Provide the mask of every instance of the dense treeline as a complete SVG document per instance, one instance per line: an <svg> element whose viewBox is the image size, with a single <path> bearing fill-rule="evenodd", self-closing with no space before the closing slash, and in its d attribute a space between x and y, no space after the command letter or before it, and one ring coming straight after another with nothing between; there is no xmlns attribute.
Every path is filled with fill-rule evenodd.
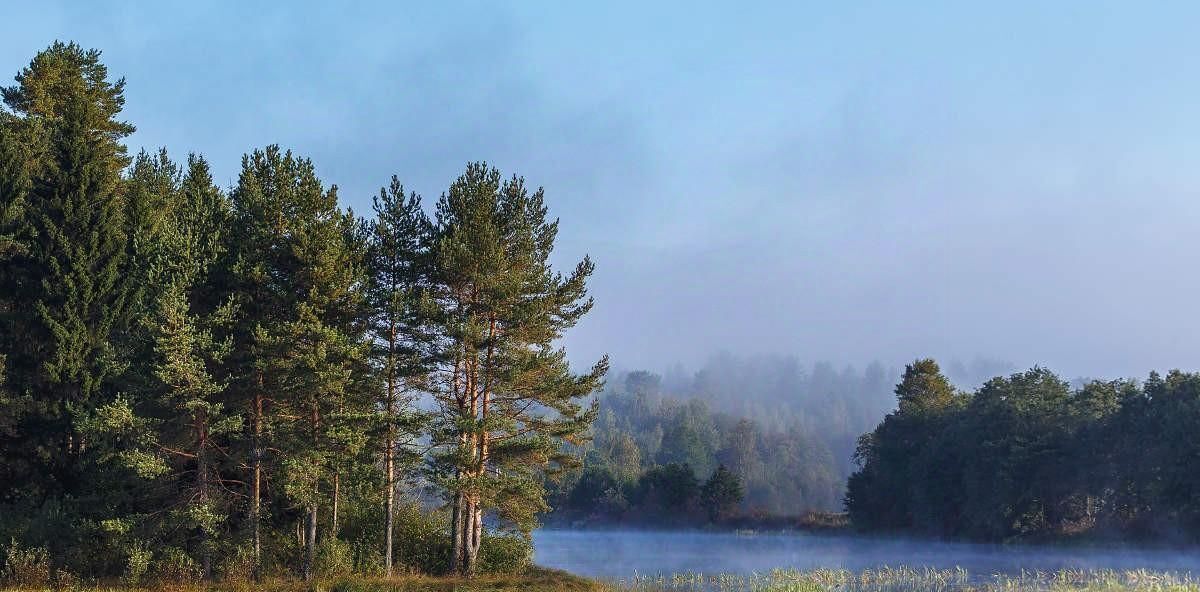
<svg viewBox="0 0 1200 592"><path fill-rule="evenodd" d="M849 480L846 504L854 524L868 530L902 531L987 540L1074 536L1148 537L1194 543L1200 527L1200 375L1174 371L1165 376L1153 373L1145 380L1089 381L1076 388L1042 367L990 380L972 394L955 390L934 361L926 359L909 365L896 389L899 408L859 441L857 458L862 468Z"/></svg>
<svg viewBox="0 0 1200 592"><path fill-rule="evenodd" d="M586 401L607 371L603 360L584 374L572 373L556 341L592 307L585 288L593 265L586 258L565 275L550 268L558 223L548 218L543 193L482 164L471 164L437 201L433 217L395 178L375 199L372 219L340 208L337 191L317 178L312 162L272 145L245 155L236 185L226 192L213 185L206 159L192 154L181 164L162 151L129 157L123 141L135 128L121 119L124 80L111 81L96 51L58 42L36 56L3 91L0 132L0 542L9 564L48 564L61 573L125 577L134 584L148 572L202 577L295 573L311 579L321 570L353 569L391 574L396 567L469 573L504 562L496 553L529 548L493 532L496 528L527 534L545 505L544 476L574 463L563 443L579 445L596 412ZM414 483L425 485L443 501L442 509L424 513L408 502L423 493Z"/></svg>

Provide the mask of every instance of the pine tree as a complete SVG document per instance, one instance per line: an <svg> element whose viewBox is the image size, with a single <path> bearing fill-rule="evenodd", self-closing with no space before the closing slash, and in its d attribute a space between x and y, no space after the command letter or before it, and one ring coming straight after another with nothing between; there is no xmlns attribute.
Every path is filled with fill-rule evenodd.
<svg viewBox="0 0 1200 592"><path fill-rule="evenodd" d="M235 219L241 232L234 242L233 288L241 308L235 341L238 387L247 405L251 439L251 522L257 555L260 551L262 480L268 431L271 448L280 452L279 475L288 498L306 510L304 577L312 579L318 534L318 509L324 498L322 485L337 489L336 453L351 453L366 442L352 436L363 432L346 426L362 420L365 406L353 372L365 366L365 254L355 240L354 218L338 210L336 188L324 190L310 162L272 146L244 158L240 181L233 195Z"/></svg>
<svg viewBox="0 0 1200 592"><path fill-rule="evenodd" d="M432 249L431 297L437 301L437 313L432 321L437 339L431 389L441 409L433 440L441 447L435 477L444 487L452 505L452 572L474 574L483 533L483 512L493 509L501 519L527 532L536 524L536 514L546 510L542 475L575 460L561 453L563 442L579 442L597 413L594 406L584 407L580 401L599 387L608 365L605 358L583 375L572 374L563 350L553 348L556 340L590 310L592 302L586 295L586 281L594 266L586 257L567 277L553 271L549 262L557 232L557 221L547 221L542 190L530 193L520 177L502 181L498 169L473 163L439 200Z"/></svg>
<svg viewBox="0 0 1200 592"><path fill-rule="evenodd" d="M371 325L374 367L382 381L380 404L382 410L385 520L384 529L384 568L386 576L392 576L395 505L398 468L414 464L421 457L409 446L420 432L425 417L411 408L412 392L421 387L427 373L429 339L422 315L423 297L428 287L428 241L432 226L421 208L421 197L414 193L407 195L398 179L394 176L389 187L381 190L373 202L375 217L370 226L369 270L370 278L368 297L372 314Z"/></svg>

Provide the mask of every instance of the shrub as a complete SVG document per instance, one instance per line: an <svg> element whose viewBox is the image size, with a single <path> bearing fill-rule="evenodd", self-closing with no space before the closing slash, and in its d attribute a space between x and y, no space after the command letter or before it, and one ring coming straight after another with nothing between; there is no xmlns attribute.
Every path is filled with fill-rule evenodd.
<svg viewBox="0 0 1200 592"><path fill-rule="evenodd" d="M154 577L159 584L166 586L187 586L196 584L201 578L201 570L197 562L181 549L174 547L167 547L160 552L160 556L154 563Z"/></svg>
<svg viewBox="0 0 1200 592"><path fill-rule="evenodd" d="M334 537L327 537L319 541L315 559L314 570L319 578L332 578L351 574L354 570L352 551L347 543Z"/></svg>
<svg viewBox="0 0 1200 592"><path fill-rule="evenodd" d="M82 590L84 587L78 576L71 572L61 568L54 570L51 586L52 590L59 592L69 592Z"/></svg>
<svg viewBox="0 0 1200 592"><path fill-rule="evenodd" d="M448 527L450 521L444 512L426 513L417 503L399 504L395 511L394 534L394 560L398 566L402 566L409 571L427 574L440 574L446 572L450 551Z"/></svg>
<svg viewBox="0 0 1200 592"><path fill-rule="evenodd" d="M128 587L137 587L142 581L149 569L153 553L143 544L139 542L129 546L126 552L126 566L122 578L122 583Z"/></svg>
<svg viewBox="0 0 1200 592"><path fill-rule="evenodd" d="M50 584L51 573L49 555L46 549L41 547L24 548L14 540L8 548L5 554L3 569L0 573L0 580L7 586L15 588L43 588Z"/></svg>
<svg viewBox="0 0 1200 592"><path fill-rule="evenodd" d="M518 534L485 533L481 542L478 568L481 573L488 574L522 574L532 563L532 543L525 537Z"/></svg>
<svg viewBox="0 0 1200 592"><path fill-rule="evenodd" d="M222 580L227 583L244 583L249 582L253 579L254 567L254 559L252 549L249 545L239 545L218 563L217 572Z"/></svg>

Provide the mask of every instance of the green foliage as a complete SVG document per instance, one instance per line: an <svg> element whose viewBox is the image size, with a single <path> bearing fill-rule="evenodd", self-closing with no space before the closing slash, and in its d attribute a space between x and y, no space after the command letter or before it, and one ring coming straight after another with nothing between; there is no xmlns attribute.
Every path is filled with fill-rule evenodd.
<svg viewBox="0 0 1200 592"><path fill-rule="evenodd" d="M3 568L0 572L0 581L3 585L15 588L43 588L51 582L51 566L48 552L45 548L35 547L24 547L14 539L8 546L3 549Z"/></svg>
<svg viewBox="0 0 1200 592"><path fill-rule="evenodd" d="M196 585L202 577L202 571L196 560L190 556L182 549L175 547L168 547L158 551L154 560L152 573L156 584L175 587Z"/></svg>
<svg viewBox="0 0 1200 592"><path fill-rule="evenodd" d="M740 479L723 465L719 466L701 488L700 495L701 501L710 519L715 522L730 515L744 498L744 489Z"/></svg>
<svg viewBox="0 0 1200 592"><path fill-rule="evenodd" d="M126 564L121 580L124 585L130 587L138 587L143 581L150 569L154 553L140 541L136 541L126 549Z"/></svg>
<svg viewBox="0 0 1200 592"><path fill-rule="evenodd" d="M447 570L446 560L450 555L450 542L448 536L448 525L451 518L445 513L425 513L418 504L408 503L397 506L394 538L396 559L402 570L411 573L440 574Z"/></svg>
<svg viewBox="0 0 1200 592"><path fill-rule="evenodd" d="M1048 370L1037 368L988 381L973 394L945 397L944 378L936 377L936 365L923 360L910 367L896 393L910 400L861 439L858 456L861 468L849 481L846 503L854 525L868 530L900 530L988 540L1041 537L1122 535L1194 540L1200 530L1200 509L1193 501L1200 490L1194 461L1200 449L1192 435L1200 414L1200 375L1173 371L1164 378L1153 372L1141 386L1132 380L1092 381L1074 389ZM939 397L925 397L931 383ZM914 402L940 400L936 406Z"/></svg>
<svg viewBox="0 0 1200 592"><path fill-rule="evenodd" d="M327 579L349 575L355 571L355 565L351 547L348 543L336 538L327 537L319 542L316 557L316 563L314 567L317 576L322 579Z"/></svg>
<svg viewBox="0 0 1200 592"><path fill-rule="evenodd" d="M501 574L518 575L524 573L532 564L533 550L531 542L528 538L520 534L485 533L481 547L479 562L479 572L483 574Z"/></svg>
<svg viewBox="0 0 1200 592"><path fill-rule="evenodd" d="M216 575L219 580L228 583L244 583L252 581L256 564L252 547L245 544L232 546L217 565Z"/></svg>

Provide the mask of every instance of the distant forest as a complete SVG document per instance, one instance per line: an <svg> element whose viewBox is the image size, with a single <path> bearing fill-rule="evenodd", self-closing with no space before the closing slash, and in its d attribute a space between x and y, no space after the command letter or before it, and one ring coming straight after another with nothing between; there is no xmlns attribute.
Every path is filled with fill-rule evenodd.
<svg viewBox="0 0 1200 592"><path fill-rule="evenodd" d="M724 353L711 357L694 374L678 369L662 374L640 371L624 372L610 378L598 396L599 414L593 426L593 440L583 446L584 468L549 486L553 510L546 520L554 524L697 526L720 521L790 523L808 513L841 511L846 481L856 468L853 458L859 436L872 429L883 415L896 406L893 388L901 373L875 362L860 370L850 366L838 369L826 361L806 366L795 357L774 355L740 356ZM1008 364L978 358L970 363L952 362L954 377L970 385L1010 368ZM734 502L705 498L705 486L712 488L732 478L739 493Z"/></svg>

